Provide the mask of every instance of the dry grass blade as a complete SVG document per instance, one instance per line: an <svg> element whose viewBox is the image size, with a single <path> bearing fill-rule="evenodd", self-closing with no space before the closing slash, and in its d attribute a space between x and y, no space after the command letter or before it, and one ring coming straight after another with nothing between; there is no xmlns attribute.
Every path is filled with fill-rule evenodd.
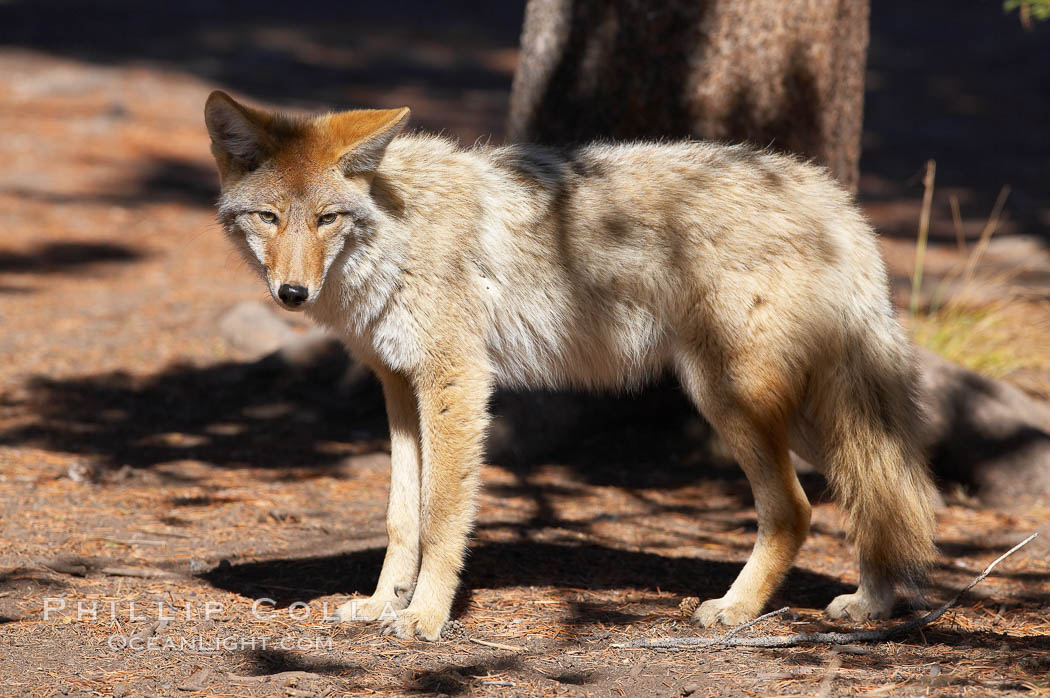
<svg viewBox="0 0 1050 698"><path fill-rule="evenodd" d="M949 198L957 244L960 254L965 256L967 248L963 226L959 201L958 196L953 193Z"/></svg>
<svg viewBox="0 0 1050 698"><path fill-rule="evenodd" d="M972 255L968 258L965 270L963 274L963 286L972 281L978 263L986 251L992 237L998 228L1003 210L1011 189L1008 185L1004 185L999 194Z"/></svg>
<svg viewBox="0 0 1050 698"><path fill-rule="evenodd" d="M993 235L1000 229L1010 188L1003 186L976 242L960 264L942 278L930 298L925 312L914 313L907 319L917 343L946 358L992 378L1006 378L1028 392L1042 396L1050 396L1050 362L1044 349L1050 341L1050 305L1029 292L1011 285L1011 278L1024 271L1019 261L1014 267L991 274L980 270ZM962 253L967 250L958 199L953 196L950 200L958 248ZM912 307L916 307L913 294Z"/></svg>
<svg viewBox="0 0 1050 698"><path fill-rule="evenodd" d="M925 254L928 243L928 234L936 167L936 160L927 160L925 176L923 180L924 190L920 219L915 263L910 301L910 311L913 316L917 314L925 260Z"/></svg>

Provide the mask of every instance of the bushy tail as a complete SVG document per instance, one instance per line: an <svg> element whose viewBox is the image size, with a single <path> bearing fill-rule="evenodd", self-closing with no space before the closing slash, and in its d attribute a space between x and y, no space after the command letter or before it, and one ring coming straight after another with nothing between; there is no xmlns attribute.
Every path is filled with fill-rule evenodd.
<svg viewBox="0 0 1050 698"><path fill-rule="evenodd" d="M842 360L817 372L811 386L809 409L825 459L825 474L845 514L849 536L869 570L888 579L916 583L934 555L933 487L921 445L921 415L916 398L917 374L910 348L900 329L894 328L881 346L870 339L845 348Z"/></svg>

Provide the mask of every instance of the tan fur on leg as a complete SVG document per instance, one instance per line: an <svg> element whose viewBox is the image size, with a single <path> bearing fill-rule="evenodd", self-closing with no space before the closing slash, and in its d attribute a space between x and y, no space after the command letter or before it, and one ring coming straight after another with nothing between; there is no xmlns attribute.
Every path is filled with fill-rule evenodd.
<svg viewBox="0 0 1050 698"><path fill-rule="evenodd" d="M387 508L386 527L388 538L388 546L376 590L370 598L346 603L338 611L339 618L345 621L382 619L407 606L413 592L419 567L420 493L420 441L418 408L412 388L405 378L392 372L381 369L377 372L383 387L391 435L391 484Z"/></svg>
<svg viewBox="0 0 1050 698"><path fill-rule="evenodd" d="M734 625L750 620L760 614L768 600L790 568L808 532L810 517L810 506L793 470L784 444L763 444L763 437L754 433L742 433L723 428L720 432L729 444L752 485L758 519L758 536L754 549L745 566L724 597L703 602L692 617L707 627L718 622Z"/></svg>
<svg viewBox="0 0 1050 698"><path fill-rule="evenodd" d="M434 373L421 378L417 384L422 432L423 458L421 497L422 511L420 542L422 559L415 592L409 605L396 619L387 622L387 629L405 640L418 636L428 640L437 640L448 617L458 584L469 532L474 522L484 433L487 423L486 407L490 388L489 378L476 368L445 368L437 365Z"/></svg>
<svg viewBox="0 0 1050 698"><path fill-rule="evenodd" d="M760 385L750 386L742 382L735 385L738 395L726 394L726 386L715 386L694 361L680 361L679 372L687 392L723 438L748 478L754 494L758 521L758 537L751 556L729 590L723 597L703 602L692 617L706 627L720 622L729 625L736 625L756 617L789 570L809 530L811 508L790 461L787 445L787 431L782 415L789 413L784 407L789 401L781 395L786 391ZM739 397L745 394L755 395L745 408Z"/></svg>
<svg viewBox="0 0 1050 698"><path fill-rule="evenodd" d="M869 565L862 557L860 584L857 592L837 596L826 609L826 613L833 618L848 618L858 621L886 618L892 614L895 598L893 581L876 570L871 570Z"/></svg>

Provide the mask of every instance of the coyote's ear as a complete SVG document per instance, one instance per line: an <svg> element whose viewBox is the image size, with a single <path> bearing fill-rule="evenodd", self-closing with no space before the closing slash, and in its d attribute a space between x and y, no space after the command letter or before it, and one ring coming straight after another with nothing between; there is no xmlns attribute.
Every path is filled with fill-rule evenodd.
<svg viewBox="0 0 1050 698"><path fill-rule="evenodd" d="M364 110L347 112L336 117L345 133L349 148L339 157L339 166L345 175L359 174L373 172L377 169L388 145L406 126L411 113L408 107L398 109L382 110Z"/></svg>
<svg viewBox="0 0 1050 698"><path fill-rule="evenodd" d="M263 111L247 107L238 103L223 91L213 91L208 98L205 107L205 120L212 142L212 151L221 167L232 164L231 160L241 167L248 170L254 169L264 160L267 153L272 151L274 143L266 128L273 116Z"/></svg>

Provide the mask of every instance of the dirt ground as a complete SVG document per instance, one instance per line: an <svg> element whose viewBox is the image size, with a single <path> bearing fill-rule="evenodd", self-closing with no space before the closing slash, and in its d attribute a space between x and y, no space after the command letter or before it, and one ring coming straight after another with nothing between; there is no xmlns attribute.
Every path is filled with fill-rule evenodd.
<svg viewBox="0 0 1050 698"><path fill-rule="evenodd" d="M746 482L733 466L698 448L705 427L680 409L638 410L645 396L621 399L625 414L581 435L526 429L485 468L479 522L449 637L436 643L403 642L362 624L332 625L324 616L352 595L370 593L382 560L389 449L381 396L368 379L347 385L345 360L337 354L296 366L227 340L219 321L238 302L269 303L266 291L232 252L213 221L217 189L200 113L205 96L217 85L254 99L299 107L410 104L419 125L469 141L501 136L520 20L521 3L507 3L481 17L465 3L341 10L332 18L261 1L246 20L239 5L188 1L143 19L131 3L85 4L0 3L0 404L0 695L246 695L439 694L596 696L1050 694L1050 503L1013 510L986 509L961 492L948 492L938 518L940 556L923 597L902 601L902 617L947 598L1028 532L1043 532L930 627L883 644L668 652L614 646L637 638L717 634L685 623L680 602L723 594L755 541L755 516ZM937 157L944 186L936 198L930 273L934 278L959 261L947 195L960 196L965 234L975 239L1002 184L1013 185L1009 221L983 263L989 270L1012 269L1034 309L1050 298L1048 143L1046 99L1033 87L1047 83L1046 26L1037 45L995 6L958 10L958 28L923 35L946 6L934 3L905 15L875 11L861 199L881 232L898 291L908 284L921 187L916 176L927 157ZM821 478L807 473L803 482L814 503L813 532L771 608L789 605L791 612L745 631L757 634L888 626L830 622L819 609L856 582L857 568ZM1046 375L1012 377L1029 390Z"/></svg>

